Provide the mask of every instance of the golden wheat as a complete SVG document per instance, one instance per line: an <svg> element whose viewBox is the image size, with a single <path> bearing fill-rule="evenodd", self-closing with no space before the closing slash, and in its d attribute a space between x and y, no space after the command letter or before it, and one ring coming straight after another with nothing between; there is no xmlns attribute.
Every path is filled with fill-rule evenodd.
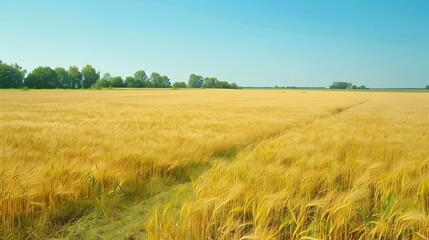
<svg viewBox="0 0 429 240"><path fill-rule="evenodd" d="M310 118L316 113L300 111L291 104L286 103L292 99L275 91L271 97L261 92L226 91L32 91L28 92L12 91L2 91L0 95L0 145L2 149L0 178L2 183L0 191L1 229L12 229L23 224L35 212L43 212L54 208L58 202L93 197L96 191L108 192L117 191L124 185L132 185L137 182L154 181L164 175L174 174L175 169L195 163L203 163L210 160L212 156L221 156L235 152L238 148L245 146L269 134L273 134L293 124L294 120L290 114L293 110L302 113L304 118Z"/></svg>
<svg viewBox="0 0 429 240"><path fill-rule="evenodd" d="M204 165L212 167L208 172L195 180L191 198L183 202L179 211L169 205L163 206L154 214L148 226L153 238L190 239L311 239L417 238L428 235L429 183L428 179L429 119L429 95L421 93L386 93L364 92L272 91L182 90L70 91L0 91L0 198L1 232L5 234L18 228L30 229L53 224L49 216L61 210L62 203L83 201L104 194L128 193L137 185L148 182L156 182L167 176L178 176L183 169ZM235 161L215 160L230 158Z"/></svg>
<svg viewBox="0 0 429 240"><path fill-rule="evenodd" d="M156 239L426 239L429 234L428 208L429 156L429 96L425 94L395 93L362 94L358 104L347 105L339 93L319 93L328 96L337 96L336 102L344 102L343 107L331 109L330 114L322 114L313 120L285 130L280 134L264 140L240 153L233 163L218 164L194 183L194 195L184 202L180 212L166 211L163 216L160 212L156 213L158 219L170 219L161 223L151 220L148 224ZM356 95L349 93L351 98Z"/></svg>

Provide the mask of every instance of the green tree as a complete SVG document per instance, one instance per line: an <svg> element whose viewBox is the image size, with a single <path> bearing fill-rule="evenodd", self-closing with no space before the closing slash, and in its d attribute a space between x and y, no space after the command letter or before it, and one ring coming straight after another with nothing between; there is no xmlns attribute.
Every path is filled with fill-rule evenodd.
<svg viewBox="0 0 429 240"><path fill-rule="evenodd" d="M119 88L120 87L124 87L124 83L122 77L118 76L114 77L113 76L110 80L110 85L111 87L115 87Z"/></svg>
<svg viewBox="0 0 429 240"><path fill-rule="evenodd" d="M205 77L204 80L203 86L201 87L206 88L215 88L218 84L218 79L213 77Z"/></svg>
<svg viewBox="0 0 429 240"><path fill-rule="evenodd" d="M235 83L231 83L230 86L231 89L238 89L239 88L237 84Z"/></svg>
<svg viewBox="0 0 429 240"><path fill-rule="evenodd" d="M136 87L135 86L135 82L134 78L129 76L130 77L126 77L124 81L124 86L130 88Z"/></svg>
<svg viewBox="0 0 429 240"><path fill-rule="evenodd" d="M110 73L106 72L108 73L104 73L102 79L101 77L97 83L98 87L98 88L109 87L110 87L110 81L112 77L111 77Z"/></svg>
<svg viewBox="0 0 429 240"><path fill-rule="evenodd" d="M22 71L22 68L14 66L15 65L8 65L0 61L0 88L18 88L22 87L22 86L24 75Z"/></svg>
<svg viewBox="0 0 429 240"><path fill-rule="evenodd" d="M104 73L102 78L100 79L103 79L107 81L110 81L111 77L112 78L110 73L106 72L107 73Z"/></svg>
<svg viewBox="0 0 429 240"><path fill-rule="evenodd" d="M150 82L151 87L153 87L158 88L162 86L162 77L159 73L153 72L151 75L149 80Z"/></svg>
<svg viewBox="0 0 429 240"><path fill-rule="evenodd" d="M141 70L134 72L134 77L135 85L138 87L151 87L149 79L145 72L146 71Z"/></svg>
<svg viewBox="0 0 429 240"><path fill-rule="evenodd" d="M101 80L100 78L100 80L95 83L96 84L91 85L91 88L94 89L101 89L103 88L104 80Z"/></svg>
<svg viewBox="0 0 429 240"><path fill-rule="evenodd" d="M150 82L148 81L143 81L139 79L134 79L136 78L130 77L133 78L134 82L134 86L137 88L141 88L148 87L150 86Z"/></svg>
<svg viewBox="0 0 429 240"><path fill-rule="evenodd" d="M71 88L78 89L82 87L82 73L80 72L78 67L74 66L70 66L68 70L68 74L71 82Z"/></svg>
<svg viewBox="0 0 429 240"><path fill-rule="evenodd" d="M102 78L98 81L97 80L97 84L96 82L98 88L103 88L110 87L110 80L109 80Z"/></svg>
<svg viewBox="0 0 429 240"><path fill-rule="evenodd" d="M126 77L124 81L124 85L127 87L132 88L140 88L144 87L148 85L148 81L147 80L143 80L140 78L136 80L135 78L130 76L131 77Z"/></svg>
<svg viewBox="0 0 429 240"><path fill-rule="evenodd" d="M364 85L362 85L358 87L360 88L358 89L366 89L368 88Z"/></svg>
<svg viewBox="0 0 429 240"><path fill-rule="evenodd" d="M426 89L429 89L429 85L428 86L427 84Z"/></svg>
<svg viewBox="0 0 429 240"><path fill-rule="evenodd" d="M194 74L191 74L189 78L188 85L188 87L193 88L200 88L204 85L203 84L204 81L202 76Z"/></svg>
<svg viewBox="0 0 429 240"><path fill-rule="evenodd" d="M230 87L229 83L226 81L217 81L215 85L215 88L220 88L229 89Z"/></svg>
<svg viewBox="0 0 429 240"><path fill-rule="evenodd" d="M352 83L344 82L333 82L333 84L328 88L333 89L350 89L352 87Z"/></svg>
<svg viewBox="0 0 429 240"><path fill-rule="evenodd" d="M71 88L73 87L71 79L68 73L65 69L61 67L54 68L58 78L59 86L61 88Z"/></svg>
<svg viewBox="0 0 429 240"><path fill-rule="evenodd" d="M165 88L169 88L171 87L171 83L169 78L165 75L162 76L163 87Z"/></svg>
<svg viewBox="0 0 429 240"><path fill-rule="evenodd" d="M12 66L12 67L20 72L22 77L21 86L22 84L22 82L25 77L26 77L27 71L28 70L23 69L21 66L16 63L9 65Z"/></svg>
<svg viewBox="0 0 429 240"><path fill-rule="evenodd" d="M82 86L84 88L89 88L94 84L100 79L100 74L90 65L86 65L82 70L82 77L83 75Z"/></svg>
<svg viewBox="0 0 429 240"><path fill-rule="evenodd" d="M57 88L61 87L60 84L57 73L51 68L49 67L39 67L35 69L25 78L24 82L24 86L28 87L29 88L44 89L48 89Z"/></svg>
<svg viewBox="0 0 429 240"><path fill-rule="evenodd" d="M177 82L173 83L172 87L175 89L182 88L186 88L187 86L185 82Z"/></svg>
<svg viewBox="0 0 429 240"><path fill-rule="evenodd" d="M152 73L150 78L151 86L151 87L158 88L169 88L171 85L170 80L166 75L162 76L158 73L154 72L155 73Z"/></svg>
<svg viewBox="0 0 429 240"><path fill-rule="evenodd" d="M351 89L357 89L359 88L355 85L352 85Z"/></svg>

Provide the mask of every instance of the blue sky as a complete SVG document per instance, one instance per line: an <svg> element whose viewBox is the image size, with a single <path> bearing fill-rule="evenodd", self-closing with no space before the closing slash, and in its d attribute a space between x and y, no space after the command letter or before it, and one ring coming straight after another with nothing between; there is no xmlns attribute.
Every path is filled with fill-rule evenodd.
<svg viewBox="0 0 429 240"><path fill-rule="evenodd" d="M404 1L388 0L335 1L331 0L272 1L254 0L238 1L216 0L199 1L189 0L165 1L160 0L124 1L43 0L33 1L14 0L0 2L0 59L8 63L17 62L30 71L37 66L66 67L73 65L81 67L88 63L92 65L102 73L108 72L112 75L128 76L141 69L150 74L155 71L170 77L172 81L186 81L191 73L215 77L244 86L327 86L334 81L346 81L373 87L423 87L429 84L429 0Z"/></svg>

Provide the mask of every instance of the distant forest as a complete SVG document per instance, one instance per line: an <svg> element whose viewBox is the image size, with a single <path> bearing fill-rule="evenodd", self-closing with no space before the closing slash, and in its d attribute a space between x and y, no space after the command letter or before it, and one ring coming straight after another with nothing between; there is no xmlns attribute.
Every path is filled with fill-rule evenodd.
<svg viewBox="0 0 429 240"><path fill-rule="evenodd" d="M171 84L169 77L155 72L148 76L144 70L139 70L135 72L133 76L129 76L124 79L120 76L112 76L107 72L100 78L100 72L90 65L86 65L80 70L75 66L71 66L67 69L60 67L53 69L49 66L43 67L38 67L29 73L18 64L6 64L0 60L0 88L17 88L40 89L82 89L93 88L97 89L108 88L176 88L212 88L235 89L241 88L235 83L229 83L226 81L221 81L214 77L202 77L201 75L191 74L187 83L183 82L176 82Z"/></svg>
<svg viewBox="0 0 429 240"><path fill-rule="evenodd" d="M328 88L333 89L369 89L364 85L358 86L348 82L333 82L333 84Z"/></svg>
<svg viewBox="0 0 429 240"><path fill-rule="evenodd" d="M235 83L229 83L226 81L221 81L214 77L204 77L200 75L192 74L189 76L188 83L184 82L175 82L171 84L170 78L153 71L149 77L144 70L139 70L135 72L133 76L129 76L124 79L120 76L112 76L106 72L101 78L100 72L90 65L84 66L81 70L76 66L71 66L67 69L60 67L53 69L48 66L36 68L28 74L26 70L16 63L12 64L6 64L0 60L0 88L6 89L13 88L44 89L86 89L91 88L95 89L110 88L172 88L176 89L181 88L208 88L231 89L238 89L242 88ZM333 82L328 89L370 89L364 85L358 86L348 82ZM289 86L285 88L298 88ZM424 88L429 89L429 84ZM275 88L280 88L276 84Z"/></svg>

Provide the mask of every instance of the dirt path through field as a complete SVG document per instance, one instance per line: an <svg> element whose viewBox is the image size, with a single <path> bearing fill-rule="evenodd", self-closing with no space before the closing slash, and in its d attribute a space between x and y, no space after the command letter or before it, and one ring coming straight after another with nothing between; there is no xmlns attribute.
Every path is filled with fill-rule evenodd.
<svg viewBox="0 0 429 240"><path fill-rule="evenodd" d="M119 209L114 215L104 217L102 213L91 213L65 229L58 235L62 235L58 239L147 239L148 235L145 227L145 223L155 207L155 206L164 204L174 198L176 194L185 191L190 191L191 187L191 183L183 183L165 189L160 193L151 198L144 200L137 204Z"/></svg>

